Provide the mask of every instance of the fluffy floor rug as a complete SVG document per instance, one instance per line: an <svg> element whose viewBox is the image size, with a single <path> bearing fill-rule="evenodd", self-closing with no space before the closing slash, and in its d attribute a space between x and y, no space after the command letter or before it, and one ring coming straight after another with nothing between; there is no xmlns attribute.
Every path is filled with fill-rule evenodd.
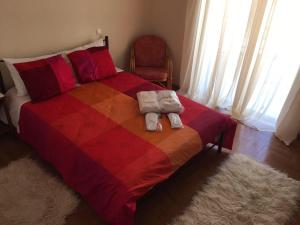
<svg viewBox="0 0 300 225"><path fill-rule="evenodd" d="M13 162L5 168L0 170L0 225L60 225L64 224L66 216L72 212L78 204L79 201L75 194L60 181L58 179L47 172L35 161L28 158L24 158Z"/></svg>
<svg viewBox="0 0 300 225"><path fill-rule="evenodd" d="M268 166L259 163L241 154L233 154L219 169L218 173L210 179L203 189L194 196L190 206L185 210L183 214L174 220L171 225L211 225L215 224L222 225L250 225L254 224L265 225L281 225L288 224L297 209L299 205L300 193L300 182L290 178L286 175L275 170Z"/></svg>

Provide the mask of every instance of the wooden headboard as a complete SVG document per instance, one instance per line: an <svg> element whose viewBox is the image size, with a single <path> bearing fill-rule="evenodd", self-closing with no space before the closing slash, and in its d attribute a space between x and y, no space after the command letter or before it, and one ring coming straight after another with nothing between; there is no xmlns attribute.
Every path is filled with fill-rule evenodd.
<svg viewBox="0 0 300 225"><path fill-rule="evenodd" d="M1 93L5 93L6 91L3 80L2 75L0 70L0 91ZM2 64L3 62L3 60L0 61Z"/></svg>
<svg viewBox="0 0 300 225"><path fill-rule="evenodd" d="M5 93L7 90L7 88L5 84L4 79L1 72L1 67L0 69L0 91L1 93ZM108 36L105 36L103 40L104 44L108 49L109 47L109 40ZM0 59L0 64L3 64L4 62L4 61Z"/></svg>

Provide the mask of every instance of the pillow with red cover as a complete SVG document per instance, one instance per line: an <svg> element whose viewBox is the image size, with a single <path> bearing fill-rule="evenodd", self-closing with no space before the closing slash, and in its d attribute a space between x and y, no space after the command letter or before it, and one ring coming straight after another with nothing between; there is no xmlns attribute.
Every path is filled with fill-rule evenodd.
<svg viewBox="0 0 300 225"><path fill-rule="evenodd" d="M73 66L78 77L79 83L85 83L89 82L103 79L112 76L116 74L116 70L111 56L107 47L93 47L88 49L76 51L69 54L67 54Z"/></svg>
<svg viewBox="0 0 300 225"><path fill-rule="evenodd" d="M63 58L61 55L54 56L44 59L29 62L13 64L18 71L25 85L29 95L34 103L35 102L45 100L65 92L75 87L76 82L73 76L72 69Z"/></svg>

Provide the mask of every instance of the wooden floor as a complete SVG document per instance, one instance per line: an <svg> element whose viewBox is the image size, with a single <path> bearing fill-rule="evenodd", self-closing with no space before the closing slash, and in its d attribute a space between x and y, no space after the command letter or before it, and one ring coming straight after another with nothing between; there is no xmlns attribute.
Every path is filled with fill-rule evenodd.
<svg viewBox="0 0 300 225"><path fill-rule="evenodd" d="M180 214L189 203L196 191L199 190L209 177L215 174L217 167L227 158L230 153L224 152L218 155L215 151L211 150L203 152L190 161L189 163L179 170L169 179L156 187L139 201L137 208L136 225L166 225L171 219ZM287 174L291 177L300 180L300 139L288 148L270 133L266 132L261 132L239 125L235 139L234 148L233 152L239 152L250 156L261 162L269 165ZM10 162L30 154L31 156L36 157L33 149L22 142L12 135L7 134L0 136L0 168L4 167ZM72 215L68 217L66 225L102 225L104 224L94 212L88 206L83 200ZM300 212L295 215L292 225L300 224Z"/></svg>

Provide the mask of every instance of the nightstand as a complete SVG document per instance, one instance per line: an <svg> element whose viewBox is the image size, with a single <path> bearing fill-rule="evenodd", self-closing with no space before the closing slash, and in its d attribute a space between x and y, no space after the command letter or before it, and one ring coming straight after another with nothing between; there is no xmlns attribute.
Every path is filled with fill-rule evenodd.
<svg viewBox="0 0 300 225"><path fill-rule="evenodd" d="M9 132L14 132L14 130L13 126L11 122L11 120L8 109L5 102L6 100L6 99L5 95L0 92L0 108L3 108L4 110L5 115L8 122L8 125L1 125L0 128L0 135L5 134Z"/></svg>

